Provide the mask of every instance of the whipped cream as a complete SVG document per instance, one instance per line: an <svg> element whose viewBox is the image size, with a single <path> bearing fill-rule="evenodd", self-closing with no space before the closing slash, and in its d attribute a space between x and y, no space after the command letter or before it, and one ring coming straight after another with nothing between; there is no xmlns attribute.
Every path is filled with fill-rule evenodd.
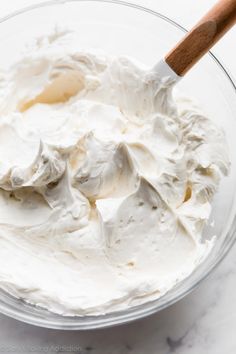
<svg viewBox="0 0 236 354"><path fill-rule="evenodd" d="M195 106L191 100L173 98L170 78L159 78L157 73L125 57L113 57L91 51L80 51L70 43L70 34L38 39L32 48L24 53L10 69L1 73L0 94L0 287L15 296L63 315L101 314L134 306L162 296L192 272L208 255L215 240L202 240L202 231L210 215L212 198L217 189L222 174L226 175L229 168L228 156L224 133Z"/></svg>

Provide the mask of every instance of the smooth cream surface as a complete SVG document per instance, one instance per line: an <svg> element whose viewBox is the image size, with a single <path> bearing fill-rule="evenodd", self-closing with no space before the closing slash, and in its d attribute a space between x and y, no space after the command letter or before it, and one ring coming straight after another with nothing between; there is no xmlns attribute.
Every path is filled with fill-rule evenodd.
<svg viewBox="0 0 236 354"><path fill-rule="evenodd" d="M70 35L51 36L37 40L32 48L7 71L1 74L0 93L0 287L14 295L58 313L72 315L99 314L126 308L160 297L191 273L207 257L214 241L202 241L202 230L210 215L212 198L217 189L222 174L227 174L229 164L224 134L189 100L177 100L172 97L172 84L168 78L160 79L157 74L127 58L119 57L114 58L100 53L80 51L70 44Z"/></svg>

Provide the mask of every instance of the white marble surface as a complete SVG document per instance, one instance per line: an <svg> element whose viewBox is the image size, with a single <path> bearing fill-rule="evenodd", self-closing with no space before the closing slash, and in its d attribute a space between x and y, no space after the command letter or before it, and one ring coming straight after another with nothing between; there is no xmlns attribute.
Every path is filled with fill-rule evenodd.
<svg viewBox="0 0 236 354"><path fill-rule="evenodd" d="M234 247L226 258L209 278L203 282L197 290L176 304L152 317L127 325L105 330L82 332L71 331L67 332L37 328L0 315L0 353L14 352L19 353L59 353L123 354L212 354L236 354L236 247ZM169 16L188 28L215 0L135 0L129 0L152 8ZM236 44L236 29L234 29L214 50L236 77L236 53L232 51L232 43ZM0 5L0 14L3 15L12 10L38 1L32 0L1 0ZM76 351L70 351L74 347Z"/></svg>

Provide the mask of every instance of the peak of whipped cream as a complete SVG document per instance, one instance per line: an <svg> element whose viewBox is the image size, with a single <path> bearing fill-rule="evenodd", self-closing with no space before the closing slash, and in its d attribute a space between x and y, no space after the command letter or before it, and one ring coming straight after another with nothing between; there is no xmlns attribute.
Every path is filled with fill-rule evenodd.
<svg viewBox="0 0 236 354"><path fill-rule="evenodd" d="M34 50L26 51L16 63L3 73L0 87L0 287L14 295L26 301L64 315L74 315L101 314L130 307L161 297L179 282L189 276L210 252L215 240L202 240L202 231L210 216L212 199L217 189L222 175L226 175L229 169L228 153L224 133L189 100L176 100L172 94L172 84L168 78L159 79L157 73L148 70L131 59L123 57L111 57L91 51L81 51L70 44L68 34L36 41Z"/></svg>

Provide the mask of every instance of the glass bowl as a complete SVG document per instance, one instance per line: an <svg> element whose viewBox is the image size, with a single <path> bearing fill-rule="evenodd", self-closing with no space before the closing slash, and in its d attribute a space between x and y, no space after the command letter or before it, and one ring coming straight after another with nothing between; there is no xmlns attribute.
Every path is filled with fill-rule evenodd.
<svg viewBox="0 0 236 354"><path fill-rule="evenodd" d="M124 323L156 313L177 301L194 289L219 263L227 253L235 241L236 221L236 145L235 141L236 123L236 88L232 77L214 55L208 54L201 61L178 85L179 89L198 100L205 111L211 116L213 120L225 129L232 163L230 176L222 180L219 191L214 199L212 216L209 225L214 219L214 227L207 226L204 231L204 237L208 238L217 234L217 241L209 257L196 269L194 273L162 297L154 301L122 311L96 316L72 317L66 317L54 314L40 308L27 304L21 300L15 298L1 290L0 295L0 311L4 314L25 322L44 327L60 329L88 329L105 327ZM63 27L71 27L79 32L79 46L86 48L101 48L112 55L126 55L131 56L150 66L155 64L183 35L185 30L173 21L160 14L137 5L115 0L53 0L29 7L14 13L0 20L0 69L14 60L22 49L24 44L28 42L34 37L47 33L54 23Z"/></svg>

